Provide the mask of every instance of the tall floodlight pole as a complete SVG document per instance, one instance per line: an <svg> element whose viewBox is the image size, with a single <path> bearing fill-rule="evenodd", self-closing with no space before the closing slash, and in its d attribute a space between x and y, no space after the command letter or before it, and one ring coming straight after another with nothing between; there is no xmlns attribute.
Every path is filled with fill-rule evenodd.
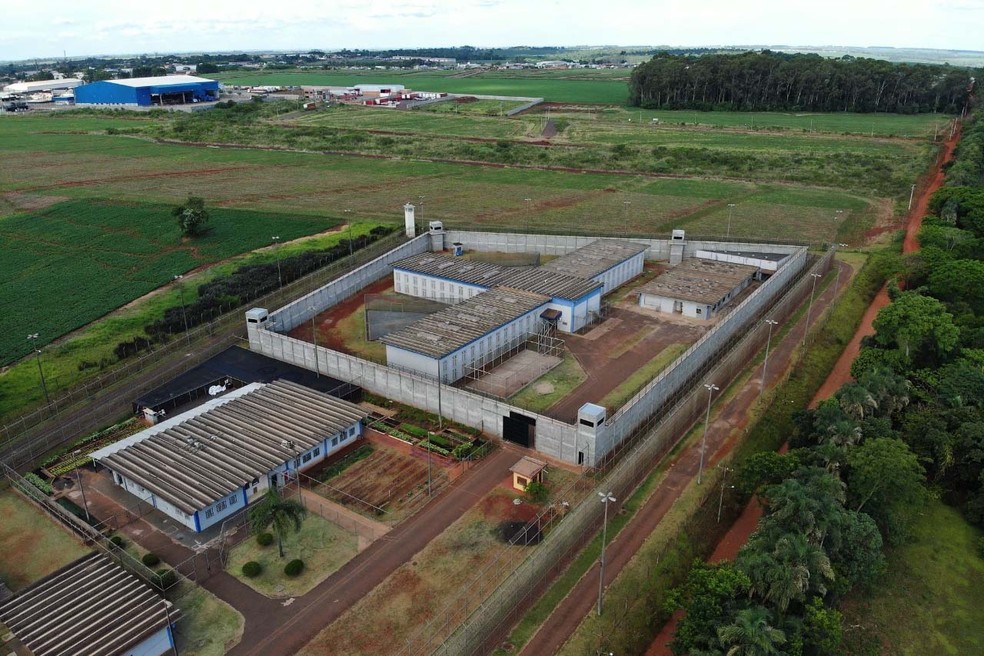
<svg viewBox="0 0 984 656"><path fill-rule="evenodd" d="M180 281L183 279L183 275L178 274L173 276L173 280L177 283L179 292L179 299L181 304L184 330L186 336L186 340L190 343L190 337L186 309L186 305L184 295L184 286Z"/></svg>
<svg viewBox="0 0 984 656"><path fill-rule="evenodd" d="M346 231L348 236L348 241L350 256L353 254L352 237L352 227L350 217L352 210L350 209L346 209L342 211L346 214L346 221L347 227Z"/></svg>
<svg viewBox="0 0 984 656"><path fill-rule="evenodd" d="M910 196L908 204L908 210L911 210L914 196L914 192L917 185L913 184L911 186L910 192Z"/></svg>
<svg viewBox="0 0 984 656"><path fill-rule="evenodd" d="M760 394L763 392L767 384L767 371L771 342L771 338L773 327L779 323L777 321L770 319L765 319L765 322L768 326L768 332L767 343L763 366L762 381L760 390Z"/></svg>
<svg viewBox="0 0 984 656"><path fill-rule="evenodd" d="M718 391L720 388L714 384L708 383L703 385L708 392L707 405L705 419L705 424L700 453L700 461L697 482L699 486L702 481L702 473L705 459L706 441L709 425L709 414L711 405L712 395L714 391Z"/></svg>
<svg viewBox="0 0 984 656"><path fill-rule="evenodd" d="M432 476L431 453L431 447L434 443L430 440L433 436L433 432L428 431L428 438L427 458L428 468L428 482L427 486L428 492L428 497L432 496Z"/></svg>
<svg viewBox="0 0 984 656"><path fill-rule="evenodd" d="M822 277L822 274L815 273L811 273L813 280L811 290L810 301L808 307L808 311L806 319L806 324L804 328L803 343L805 344L809 329L809 325L811 317L812 308L817 280Z"/></svg>
<svg viewBox="0 0 984 656"><path fill-rule="evenodd" d="M36 341L39 337L39 333L28 334L27 338L31 343L36 355L40 381L46 404L50 409L50 400L47 389L41 362L41 349L36 346Z"/></svg>
<svg viewBox="0 0 984 656"><path fill-rule="evenodd" d="M316 321L317 311L314 306L309 306L308 310L312 312L311 320L312 324L312 332L314 348L316 378L320 378L320 370L318 358L318 337L316 327Z"/></svg>
<svg viewBox="0 0 984 656"><path fill-rule="evenodd" d="M283 286L281 264L280 256L279 251L279 245L281 237L278 235L270 237L274 245L274 249L276 257L278 276L278 286L282 294Z"/></svg>
<svg viewBox="0 0 984 656"><path fill-rule="evenodd" d="M727 228L726 239L730 239L730 232L732 220L733 212L734 208L736 207L736 203L729 203L728 206L729 210Z"/></svg>
<svg viewBox="0 0 984 656"><path fill-rule="evenodd" d="M603 609L604 576L605 560L605 551L607 539L607 520L609 503L615 502L616 498L609 492L605 493L599 492L600 501L604 504L603 532L600 559L599 588L598 597L597 614L601 616Z"/></svg>
<svg viewBox="0 0 984 656"><path fill-rule="evenodd" d="M722 476L721 489L719 499L719 505L717 515L717 522L720 523L721 516L722 512L723 502L723 497L727 479L728 472L733 471L730 467L725 467L723 471Z"/></svg>

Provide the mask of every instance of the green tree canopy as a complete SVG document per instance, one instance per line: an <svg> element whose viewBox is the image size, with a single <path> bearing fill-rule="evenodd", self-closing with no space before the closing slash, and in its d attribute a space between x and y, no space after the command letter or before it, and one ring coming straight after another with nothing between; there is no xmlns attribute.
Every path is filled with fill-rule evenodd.
<svg viewBox="0 0 984 656"><path fill-rule="evenodd" d="M210 216L208 212L205 208L205 204L203 199L199 197L189 196L185 203L172 209L172 215L176 217L183 236L191 237L197 236L202 234L207 230L207 226Z"/></svg>
<svg viewBox="0 0 984 656"><path fill-rule="evenodd" d="M903 537L909 516L924 499L924 471L916 456L902 440L889 438L877 438L865 442L848 454L849 469L848 478L849 502L856 511L864 509L872 516L887 539L896 542Z"/></svg>
<svg viewBox="0 0 984 656"><path fill-rule="evenodd" d="M261 531L271 527L278 540L278 549L280 558L285 558L283 543L284 538L292 532L300 531L306 510L298 501L282 497L276 486L270 486L262 500L251 508L249 512L249 520L254 531Z"/></svg>
<svg viewBox="0 0 984 656"><path fill-rule="evenodd" d="M957 347L960 333L953 322L953 317L939 300L913 292L906 291L900 293L891 303L880 311L874 322L876 331L875 342L883 348L895 348L901 352L903 361L919 366L927 366L941 362Z"/></svg>

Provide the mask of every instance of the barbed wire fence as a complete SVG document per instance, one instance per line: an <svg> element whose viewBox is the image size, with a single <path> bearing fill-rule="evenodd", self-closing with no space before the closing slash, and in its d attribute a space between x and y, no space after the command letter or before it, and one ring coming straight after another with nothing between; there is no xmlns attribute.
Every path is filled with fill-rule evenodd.
<svg viewBox="0 0 984 656"><path fill-rule="evenodd" d="M766 337L764 331L749 329L736 335L723 350L725 354L694 374L691 384L647 421L590 475L602 481L581 494L572 489L561 492L557 499L568 496L569 512L559 515L549 508L529 523L518 539L535 530L546 536L540 544L527 550L504 549L491 556L469 581L460 586L461 591L415 633L409 637L400 655L435 654L443 656L467 655L486 651L492 638L512 623L531 600L535 598L590 539L600 526L604 509L594 493L611 492L618 498L616 511L672 447L703 414L705 403L703 382L711 381L723 387L742 372L751 358L764 346ZM830 268L834 251L828 251L792 283L766 314L779 321L793 315L810 291L812 280L810 273L822 273Z"/></svg>

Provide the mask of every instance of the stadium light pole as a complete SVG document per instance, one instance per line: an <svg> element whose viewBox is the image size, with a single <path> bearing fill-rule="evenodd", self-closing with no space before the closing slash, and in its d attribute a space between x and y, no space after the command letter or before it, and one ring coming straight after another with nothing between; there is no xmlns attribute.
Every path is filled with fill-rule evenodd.
<svg viewBox="0 0 984 656"><path fill-rule="evenodd" d="M308 306L308 310L312 312L311 320L312 326L312 334L314 346L314 354L315 364L316 378L320 378L320 370L318 358L318 339L316 327L316 323L317 309L313 306Z"/></svg>
<svg viewBox="0 0 984 656"><path fill-rule="evenodd" d="M706 441L709 425L709 414L711 405L712 395L714 391L718 391L720 388L712 383L708 383L703 385L708 392L707 405L705 419L705 425L701 444L699 470L698 473L697 484L700 485L702 481L702 473L704 464L706 445Z"/></svg>
<svg viewBox="0 0 984 656"><path fill-rule="evenodd" d="M725 489L727 478L727 473L733 471L730 467L725 467L723 471L722 478L721 489L719 499L719 505L717 515L717 523L720 523L721 516L722 512L723 502L723 497ZM729 487L732 489L735 487L733 485Z"/></svg>
<svg viewBox="0 0 984 656"><path fill-rule="evenodd" d="M278 285L282 296L283 290L283 286L281 264L279 252L279 247L281 238L279 235L275 235L271 237L272 243L273 241L276 258L278 275Z"/></svg>
<svg viewBox="0 0 984 656"><path fill-rule="evenodd" d="M603 532L600 559L599 586L597 612L598 616L601 616L603 609L604 576L605 560L605 550L607 539L607 520L609 503L615 502L616 498L609 492L605 493L599 492L600 501L604 504Z"/></svg>
<svg viewBox="0 0 984 656"><path fill-rule="evenodd" d="M432 476L431 453L431 448L430 448L432 444L431 439L434 432L428 431L428 446L427 451L428 473L428 497L432 496Z"/></svg>
<svg viewBox="0 0 984 656"><path fill-rule="evenodd" d="M728 240L730 240L730 233L731 225L732 221L733 211L736 206L736 203L729 203L728 206L729 210L727 227L726 238Z"/></svg>
<svg viewBox="0 0 984 656"><path fill-rule="evenodd" d="M352 240L352 228L350 220L351 209L346 209L342 211L346 214L346 219L348 238L348 242L350 255L351 257L353 253Z"/></svg>
<svg viewBox="0 0 984 656"><path fill-rule="evenodd" d="M39 333L28 334L27 338L31 343L31 345L35 352L39 371L40 382L46 403L50 411L50 398L47 390L46 383L41 362L41 349L36 346L36 341L39 337Z"/></svg>
<svg viewBox="0 0 984 656"><path fill-rule="evenodd" d="M813 279L811 290L810 301L808 307L808 312L806 318L806 324L804 328L803 340L803 344L805 344L809 329L809 325L811 317L813 300L814 300L815 289L817 280L822 277L822 274L814 273L810 274Z"/></svg>
<svg viewBox="0 0 984 656"><path fill-rule="evenodd" d="M911 186L910 192L910 196L907 209L910 210L912 209L912 205L914 197L914 193L916 186L917 185L913 184Z"/></svg>
<svg viewBox="0 0 984 656"><path fill-rule="evenodd" d="M179 281L183 280L183 275L178 274L173 276L173 279L177 284L179 292L179 299L181 304L184 330L186 336L186 340L190 343L190 337L186 311L186 306L184 296L184 285Z"/></svg>
<svg viewBox="0 0 984 656"><path fill-rule="evenodd" d="M778 321L771 319L766 319L764 320L768 327L768 332L767 343L763 365L762 381L760 391L760 396L766 387L768 360L770 351L772 330L775 325L778 325Z"/></svg>

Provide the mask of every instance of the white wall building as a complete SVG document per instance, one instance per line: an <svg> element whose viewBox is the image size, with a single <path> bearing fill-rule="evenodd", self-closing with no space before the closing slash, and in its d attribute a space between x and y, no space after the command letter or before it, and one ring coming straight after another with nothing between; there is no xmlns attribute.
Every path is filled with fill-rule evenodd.
<svg viewBox="0 0 984 656"><path fill-rule="evenodd" d="M739 264L694 258L688 258L640 289L639 306L667 313L677 313L687 317L709 320L715 316L719 310L733 299L750 284L758 272L758 268Z"/></svg>
<svg viewBox="0 0 984 656"><path fill-rule="evenodd" d="M270 486L280 487L298 471L309 469L359 438L366 413L355 405L282 379L269 384L253 383L93 453L91 458L112 471L115 483L197 533L219 522L256 500Z"/></svg>
<svg viewBox="0 0 984 656"><path fill-rule="evenodd" d="M478 367L521 346L529 336L537 331L542 320L539 316L548 308L550 297L515 289L497 287L418 321L381 339L386 347L387 365L419 373L447 384L452 383L468 373L468 367Z"/></svg>
<svg viewBox="0 0 984 656"><path fill-rule="evenodd" d="M647 244L611 239L600 239L549 262L541 268L577 278L592 280L603 284L602 294L608 294L626 282L641 274L643 270L646 251L650 248Z"/></svg>
<svg viewBox="0 0 984 656"><path fill-rule="evenodd" d="M90 554L44 577L0 604L0 619L14 638L4 637L4 652L42 656L161 656L174 650L173 625L181 616L180 610L131 573L101 553Z"/></svg>

